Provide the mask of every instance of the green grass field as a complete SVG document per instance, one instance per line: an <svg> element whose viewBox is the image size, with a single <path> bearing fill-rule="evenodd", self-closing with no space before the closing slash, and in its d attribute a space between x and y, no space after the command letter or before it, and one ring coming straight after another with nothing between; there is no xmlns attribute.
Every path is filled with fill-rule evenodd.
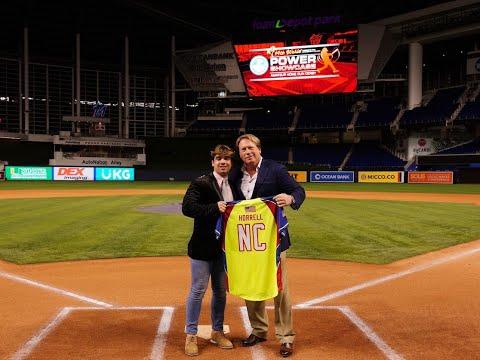
<svg viewBox="0 0 480 360"><path fill-rule="evenodd" d="M142 213L136 210L142 206L179 203L182 196L150 196L139 196L67 198L0 200L0 258L19 264L71 260L147 256L184 255L194 221L179 214ZM308 199L299 212L288 210L287 214L290 224L293 245L289 253L290 257L340 260L381 264L480 238L480 206L456 204L326 199ZM83 188L186 188L186 183L61 183L28 183L12 182L0 184L0 189ZM333 185L308 184L307 189L323 190L368 191L390 191L403 185L374 186L356 187L363 184ZM459 193L479 193L477 186L465 186L453 185L438 188L448 190L456 188ZM414 189L423 188L428 193L439 187L424 185L405 185Z"/></svg>

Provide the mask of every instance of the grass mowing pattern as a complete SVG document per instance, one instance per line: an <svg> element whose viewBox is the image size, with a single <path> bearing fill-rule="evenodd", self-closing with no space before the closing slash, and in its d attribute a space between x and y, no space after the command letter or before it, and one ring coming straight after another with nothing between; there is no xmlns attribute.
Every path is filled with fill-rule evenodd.
<svg viewBox="0 0 480 360"><path fill-rule="evenodd" d="M165 214L143 213L135 210L142 206L177 203L181 201L180 196L122 196L118 197L100 197L5 200L0 201L0 258L17 263L30 263L88 259L146 256L184 255L194 222L180 214ZM381 264L480 238L480 228L477 223L480 216L480 206L459 204L422 203L382 201L322 199L308 199L299 212L288 209L287 214L289 220L293 246L289 251L289 257L341 260Z"/></svg>
<svg viewBox="0 0 480 360"><path fill-rule="evenodd" d="M477 223L480 216L480 207L471 205L457 204L385 201L344 200L330 199L309 199L298 213L290 209L287 214L291 230L293 247L289 252L290 256L305 258L339 260L383 264L480 238L480 228Z"/></svg>
<svg viewBox="0 0 480 360"><path fill-rule="evenodd" d="M0 231L3 235L0 240L0 258L18 263L29 263L84 259L171 255L184 254L191 228L188 218L181 215L146 213L135 210L141 206L179 202L181 198L144 196L124 196L115 198L109 197L97 197L74 199L57 198L50 199L2 201Z"/></svg>

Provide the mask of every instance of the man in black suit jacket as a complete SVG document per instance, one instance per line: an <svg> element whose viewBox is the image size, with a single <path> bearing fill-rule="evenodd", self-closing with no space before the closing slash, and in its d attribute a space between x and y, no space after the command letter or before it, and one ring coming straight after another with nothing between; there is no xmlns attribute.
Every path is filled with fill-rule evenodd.
<svg viewBox="0 0 480 360"><path fill-rule="evenodd" d="M210 276L212 281L212 303L211 308L212 328L211 341L223 349L230 349L234 346L224 335L223 330L224 312L226 300L225 271L221 254L221 244L216 240L215 231L216 221L220 214L226 210L226 202L234 199L231 186L228 180L228 174L232 166L231 159L234 153L227 145L217 145L212 154L212 162L213 172L195 179L190 185L183 199L182 210L183 214L194 219L194 229L188 247L188 254L190 259L192 283L186 306L186 332L185 353L191 356L198 355L197 337L198 323L203 297L207 288Z"/></svg>
<svg viewBox="0 0 480 360"><path fill-rule="evenodd" d="M243 167L233 170L230 175L230 179L234 185L239 199L247 199L272 196L279 207L291 206L295 211L299 209L305 198L305 191L288 173L285 167L274 161L261 158L261 142L255 135L246 134L239 137L236 142L240 157L243 162ZM293 328L290 298L288 288L286 265L286 251L290 246L290 240L288 232L281 239L281 263L283 288L274 299L275 311L275 323L276 335L281 344L280 354L285 357L290 356L293 352L293 343L295 335ZM265 307L265 301L245 301L251 325L253 330L249 337L241 342L243 346L251 346L266 340L268 329L268 319Z"/></svg>

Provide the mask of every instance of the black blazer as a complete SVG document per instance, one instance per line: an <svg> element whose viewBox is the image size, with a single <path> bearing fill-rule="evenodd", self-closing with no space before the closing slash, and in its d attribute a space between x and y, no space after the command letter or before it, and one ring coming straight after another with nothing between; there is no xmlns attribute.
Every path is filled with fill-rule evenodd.
<svg viewBox="0 0 480 360"><path fill-rule="evenodd" d="M298 210L305 199L305 191L288 173L288 172L284 166L274 161L263 158L251 198L274 196L281 193L285 193L293 196L295 200L291 207L296 210ZM235 168L230 174L229 178L235 187L236 199L244 200L245 198L241 190L241 182L243 175L241 168ZM281 249L282 251L287 250L290 246L290 238L287 228L286 236L282 238Z"/></svg>
<svg viewBox="0 0 480 360"><path fill-rule="evenodd" d="M212 173L199 177L192 182L187 190L182 203L182 213L186 216L194 218L194 226L192 235L188 245L188 255L194 259L208 261L213 260L221 254L221 247L220 242L216 240L215 231L216 222L220 214L218 207L217 202L223 200L223 198L216 179ZM233 184L230 184L234 198L236 198L236 193Z"/></svg>

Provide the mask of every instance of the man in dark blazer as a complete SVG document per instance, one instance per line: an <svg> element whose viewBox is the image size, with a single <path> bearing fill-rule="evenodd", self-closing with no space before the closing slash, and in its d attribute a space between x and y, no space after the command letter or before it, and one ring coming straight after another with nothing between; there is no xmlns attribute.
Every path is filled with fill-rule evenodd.
<svg viewBox="0 0 480 360"><path fill-rule="evenodd" d="M224 349L230 349L234 346L224 335L223 330L224 312L226 301L225 272L221 252L221 247L215 236L216 219L226 210L226 202L234 200L233 189L228 180L228 175L232 165L232 158L234 151L226 145L217 145L211 153L213 172L195 179L190 185L183 199L182 210L183 214L194 219L194 229L188 245L188 254L190 258L190 262L192 283L186 306L186 330L185 353L190 356L198 355L197 337L198 323L203 297L207 288L210 276L212 281L212 296L211 311L212 327L211 342Z"/></svg>
<svg viewBox="0 0 480 360"><path fill-rule="evenodd" d="M288 173L285 167L274 161L261 158L261 142L254 134L244 134L237 139L236 144L243 166L232 171L229 177L234 186L239 199L247 199L272 196L279 207L291 206L295 211L299 209L305 198L305 191ZM281 344L280 353L283 357L289 357L293 352L293 344L295 333L293 329L291 307L287 278L286 257L286 251L290 246L290 238L287 230L286 236L281 238L281 263L283 288L274 299L275 311L275 323L276 335ZM242 346L252 346L266 340L268 329L268 319L265 307L265 301L245 301L251 325L253 330L247 339L242 341Z"/></svg>

